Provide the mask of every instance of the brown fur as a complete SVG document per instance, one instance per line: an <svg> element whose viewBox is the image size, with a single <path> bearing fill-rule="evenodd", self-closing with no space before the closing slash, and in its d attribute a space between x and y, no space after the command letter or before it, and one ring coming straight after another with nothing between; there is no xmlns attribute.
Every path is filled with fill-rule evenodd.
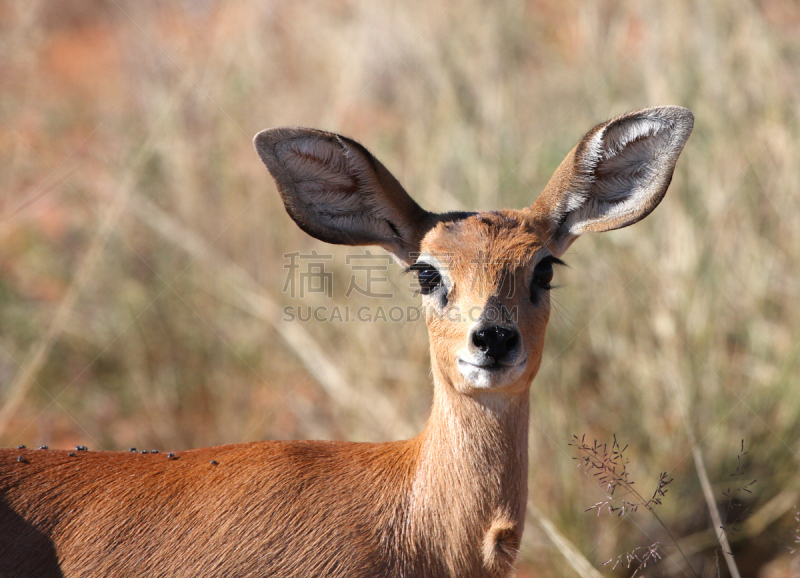
<svg viewBox="0 0 800 578"><path fill-rule="evenodd" d="M638 111L598 126L570 153L541 197L530 208L486 213L434 215L416 205L388 171L361 146L341 136L308 129L276 129L258 134L255 146L277 183L290 215L310 234L334 243L383 245L403 262L435 260L446 285L423 299L430 336L434 402L427 428L412 440L376 444L306 441L246 443L170 454L0 449L0 574L4 576L349 576L505 576L511 573L523 532L527 496L529 387L540 365L550 306L547 290L531 286L532 271L543 258L560 255L583 230L605 230L630 224L648 214L664 196L677 156L691 129L691 114L675 107ZM501 326L520 332L512 364L491 370L463 361L477 359L475 334L493 314ZM637 170L643 157L652 173Z"/></svg>

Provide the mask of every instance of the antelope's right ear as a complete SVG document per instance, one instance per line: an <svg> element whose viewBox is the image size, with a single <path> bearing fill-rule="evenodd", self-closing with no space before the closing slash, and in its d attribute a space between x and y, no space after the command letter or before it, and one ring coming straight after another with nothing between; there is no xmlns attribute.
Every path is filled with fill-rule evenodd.
<svg viewBox="0 0 800 578"><path fill-rule="evenodd" d="M691 112L681 107L667 106L631 112L601 124L590 131L567 156L558 168L542 193L529 209L536 220L545 221L550 231L549 246L555 255L561 255L577 237L583 233L605 231L628 226L647 216L661 201L670 183L676 162L692 130L694 118Z"/></svg>
<svg viewBox="0 0 800 578"><path fill-rule="evenodd" d="M276 128L262 131L253 139L256 150L276 182L287 212L303 231L322 241L347 245L378 245L389 251L405 265L410 265L424 235L437 221L436 215L423 210L409 195L385 167L362 146L351 139L335 134L307 128Z"/></svg>

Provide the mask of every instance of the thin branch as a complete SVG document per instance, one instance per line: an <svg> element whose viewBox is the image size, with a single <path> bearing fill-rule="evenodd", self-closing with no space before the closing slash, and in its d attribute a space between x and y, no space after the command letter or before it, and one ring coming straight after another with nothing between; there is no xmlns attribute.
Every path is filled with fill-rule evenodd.
<svg viewBox="0 0 800 578"><path fill-rule="evenodd" d="M545 534L557 548L577 574L583 578L603 578L603 576L583 555L572 542L567 539L550 520L529 501L527 505L527 512L538 524Z"/></svg>
<svg viewBox="0 0 800 578"><path fill-rule="evenodd" d="M113 198L105 215L100 220L93 238L74 277L62 299L45 334L34 343L11 384L0 412L0 437L5 432L11 420L29 391L36 382L36 378L49 357L53 346L62 333L79 296L94 273L96 265L103 253L109 236L122 214L128 202L130 187L126 186Z"/></svg>
<svg viewBox="0 0 800 578"><path fill-rule="evenodd" d="M234 290L237 298L231 301L229 293L215 292L217 297L269 323L327 394L342 406L361 413L367 411L377 426L391 434L408 437L414 434L410 424L402 417L388 398L373 388L367 392L362 392L353 387L331 360L317 340L299 323L286 323L281 320L281 308L246 271L236 263L218 256L198 234L173 218L147 199L137 195L130 208L142 222L165 239L189 253L192 257L199 258L212 266L219 279L229 284Z"/></svg>

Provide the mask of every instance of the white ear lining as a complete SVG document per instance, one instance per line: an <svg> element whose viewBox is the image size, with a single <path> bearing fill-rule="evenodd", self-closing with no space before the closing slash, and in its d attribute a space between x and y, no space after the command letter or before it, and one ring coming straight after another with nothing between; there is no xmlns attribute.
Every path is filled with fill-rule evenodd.
<svg viewBox="0 0 800 578"><path fill-rule="evenodd" d="M642 118L604 127L591 141L591 147L587 155L587 171L592 177L590 198L597 198L607 202L621 200L629 196L628 191L648 184L649 177L659 166L659 156L668 151L672 137L672 123L659 119Z"/></svg>
<svg viewBox="0 0 800 578"><path fill-rule="evenodd" d="M580 180L588 180L585 191L568 204L578 205L566 218L563 229L567 235L573 237L592 230L603 230L602 223L614 223L618 226L624 226L642 218L659 202L667 185L682 144L675 150L674 138L678 129L670 119L643 116L613 122L590 137L583 151L581 173L587 176Z"/></svg>
<svg viewBox="0 0 800 578"><path fill-rule="evenodd" d="M642 117L634 120L628 120L617 123L613 123L602 130L602 137L606 139L607 158L618 154L631 142L644 137L651 137L664 130L669 128L673 125L664 119L648 117Z"/></svg>

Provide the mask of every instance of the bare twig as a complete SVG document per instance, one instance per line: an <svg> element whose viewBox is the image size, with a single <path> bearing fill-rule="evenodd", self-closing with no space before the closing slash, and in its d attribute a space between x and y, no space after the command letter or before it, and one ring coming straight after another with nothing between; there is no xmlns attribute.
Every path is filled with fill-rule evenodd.
<svg viewBox="0 0 800 578"><path fill-rule="evenodd" d="M770 526L794 507L800 497L800 490L789 488L783 490L751 515L743 524L741 532L729 537L729 541L734 542L750 539L763 533ZM686 554L690 555L718 545L717 533L712 527L685 537L680 540L680 545ZM677 562L671 559L667 562Z"/></svg>
<svg viewBox="0 0 800 578"><path fill-rule="evenodd" d="M683 423L692 448L692 454L698 476L709 511L715 532L727 566L733 578L740 578L740 574L731 550L726 531L722 523L704 462L703 456L698 444L688 416L687 405L684 393L679 381L676 377L672 381L676 391L676 398L679 404Z"/></svg>

